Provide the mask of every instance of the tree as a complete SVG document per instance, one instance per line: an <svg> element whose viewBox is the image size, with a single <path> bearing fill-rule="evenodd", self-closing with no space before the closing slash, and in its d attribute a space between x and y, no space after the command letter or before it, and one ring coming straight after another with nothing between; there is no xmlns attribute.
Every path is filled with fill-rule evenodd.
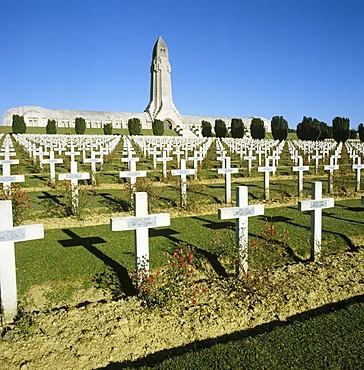
<svg viewBox="0 0 364 370"><path fill-rule="evenodd" d="M112 123L106 123L103 127L103 131L105 135L112 135L112 129L113 131Z"/></svg>
<svg viewBox="0 0 364 370"><path fill-rule="evenodd" d="M26 125L23 116L15 115L13 115L12 126L12 130L14 134L24 134L26 131Z"/></svg>
<svg viewBox="0 0 364 370"><path fill-rule="evenodd" d="M358 134L356 130L355 129L351 129L349 133L349 138L352 139L357 139L357 134Z"/></svg>
<svg viewBox="0 0 364 370"><path fill-rule="evenodd" d="M52 119L48 119L46 129L46 133L49 134L57 134L57 127L56 120Z"/></svg>
<svg viewBox="0 0 364 370"><path fill-rule="evenodd" d="M224 121L220 119L216 119L218 120L215 120L215 128L214 126L216 137L220 138L225 137L226 137L227 131L226 125Z"/></svg>
<svg viewBox="0 0 364 370"><path fill-rule="evenodd" d="M360 123L358 127L359 138L361 142L364 142L364 124L362 123Z"/></svg>
<svg viewBox="0 0 364 370"><path fill-rule="evenodd" d="M155 119L152 124L153 134L156 136L162 136L164 133L164 122L160 120L156 119Z"/></svg>
<svg viewBox="0 0 364 370"><path fill-rule="evenodd" d="M288 134L288 122L282 117L284 116L274 116L271 121L271 127L272 133L274 140L277 140L282 141L286 139Z"/></svg>
<svg viewBox="0 0 364 370"><path fill-rule="evenodd" d="M204 120L203 119L201 123L202 131L202 136L205 137L211 137L212 135L212 126L210 122Z"/></svg>
<svg viewBox="0 0 364 370"><path fill-rule="evenodd" d="M81 135L85 133L86 129L86 123L85 119L81 117L77 117L75 120L75 133L77 134L81 134Z"/></svg>
<svg viewBox="0 0 364 370"><path fill-rule="evenodd" d="M231 134L233 138L243 138L245 134L245 126L241 118L232 118L231 121Z"/></svg>
<svg viewBox="0 0 364 370"><path fill-rule="evenodd" d="M130 118L128 121L128 127L129 135L141 135L141 132L142 126L139 118Z"/></svg>
<svg viewBox="0 0 364 370"><path fill-rule="evenodd" d="M320 135L319 140L323 140L334 137L333 136L332 131L332 127L327 125L325 122L320 122L320 131L321 131Z"/></svg>
<svg viewBox="0 0 364 370"><path fill-rule="evenodd" d="M333 136L334 140L338 143L341 142L345 143L348 139L350 134L350 122L349 118L341 117L335 117L332 122L334 124L332 125L333 131Z"/></svg>
<svg viewBox="0 0 364 370"><path fill-rule="evenodd" d="M297 126L297 137L301 140L308 140L315 141L319 140L321 133L321 123L315 118L308 117L304 116L302 120Z"/></svg>
<svg viewBox="0 0 364 370"><path fill-rule="evenodd" d="M252 138L255 139L264 139L265 137L265 132L264 121L260 118L253 118L250 125L250 133Z"/></svg>

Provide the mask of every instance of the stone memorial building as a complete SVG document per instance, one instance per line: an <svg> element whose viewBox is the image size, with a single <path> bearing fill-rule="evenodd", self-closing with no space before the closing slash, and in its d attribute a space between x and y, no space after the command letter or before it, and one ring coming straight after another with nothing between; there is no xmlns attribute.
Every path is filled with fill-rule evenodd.
<svg viewBox="0 0 364 370"><path fill-rule="evenodd" d="M159 37L154 46L152 55L150 93L150 101L144 112L105 112L49 109L37 106L23 106L12 108L5 112L1 122L3 126L12 126L12 118L14 114L23 116L27 127L46 127L49 118L56 120L58 127L75 127L75 118L80 117L85 118L87 128L101 128L106 124L111 123L114 128L127 128L127 123L130 118L139 118L143 129L151 129L153 120L158 119L164 122L166 129L178 129L181 135L186 136L195 136L192 132L194 127L200 128L202 120L208 121L214 126L215 119L222 119L229 129L231 122L231 118L227 117L201 116L181 115L175 106L172 98L171 69L169 61L168 49L163 39ZM271 132L270 120L261 117L264 122L266 132ZM250 118L242 118L246 128L249 128L252 117Z"/></svg>

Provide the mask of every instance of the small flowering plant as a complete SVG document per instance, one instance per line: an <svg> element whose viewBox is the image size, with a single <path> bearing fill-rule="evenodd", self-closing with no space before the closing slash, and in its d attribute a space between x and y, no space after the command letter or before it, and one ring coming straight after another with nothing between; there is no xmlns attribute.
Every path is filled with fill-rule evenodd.
<svg viewBox="0 0 364 370"><path fill-rule="evenodd" d="M274 267L281 265L286 262L288 242L288 230L279 228L272 222L265 220L264 225L261 229L260 235L255 238L250 238L248 246L248 258L249 264L248 273L245 277L247 283L262 292L266 289L271 288L269 284Z"/></svg>
<svg viewBox="0 0 364 370"><path fill-rule="evenodd" d="M11 192L5 193L3 189L0 195L0 200L11 200L12 204L13 222L15 226L20 224L20 223L26 215L26 211L30 210L30 198L26 191L17 184L11 184Z"/></svg>
<svg viewBox="0 0 364 370"><path fill-rule="evenodd" d="M155 306L171 308L175 306L184 309L186 306L198 304L197 303L201 295L207 292L205 285L198 280L195 261L196 257L187 245L180 245L171 255L167 255L167 263L165 269L160 269L154 273L143 269L132 272L132 280L138 291L138 295L147 306L151 307Z"/></svg>

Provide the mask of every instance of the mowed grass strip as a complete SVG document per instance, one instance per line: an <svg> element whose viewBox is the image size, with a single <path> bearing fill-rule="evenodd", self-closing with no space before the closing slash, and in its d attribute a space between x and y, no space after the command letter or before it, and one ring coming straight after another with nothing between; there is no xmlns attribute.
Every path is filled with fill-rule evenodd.
<svg viewBox="0 0 364 370"><path fill-rule="evenodd" d="M16 256L18 288L21 295L26 293L31 286L49 284L56 282L90 281L98 273L102 272L108 266L113 269L123 268L130 272L134 269L134 231L111 232L109 224L99 226L45 230L45 239L16 243ZM233 246L234 220L219 220L215 214L173 218L169 227L158 228L149 230L150 260L151 269L159 268L166 263L166 253L171 253L181 243L186 243L199 249L214 252L217 243L226 242L226 247ZM364 221L360 215L363 210L360 200L353 199L336 202L336 207L324 210L323 219L322 249L324 254L334 253L362 246L364 242ZM249 238L261 239L262 230L266 230L268 223L273 222L277 231L288 230L288 248L298 258L304 260L310 257L310 212L299 212L295 206L266 208L264 216L251 217L249 221ZM287 263L293 263L292 259L287 259ZM226 235L226 230L232 231Z"/></svg>
<svg viewBox="0 0 364 370"><path fill-rule="evenodd" d="M127 363L128 368L169 370L194 369L204 370L241 369L258 370L265 369L276 370L293 369L324 369L349 370L362 369L364 365L364 302L353 304L328 314L324 314L310 319L279 325L272 329L268 328L264 333L252 335L250 331L233 334L234 339L229 341L227 336L221 339L222 343L208 346L202 342L189 345L188 353L178 356L174 355L158 364L158 353L148 358L137 361L133 368L133 363ZM179 351L175 348L174 353ZM215 341L219 341L219 337Z"/></svg>

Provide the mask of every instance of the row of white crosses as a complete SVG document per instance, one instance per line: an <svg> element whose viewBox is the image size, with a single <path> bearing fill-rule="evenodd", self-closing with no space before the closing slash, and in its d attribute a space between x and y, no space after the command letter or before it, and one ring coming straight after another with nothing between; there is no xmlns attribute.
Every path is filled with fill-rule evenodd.
<svg viewBox="0 0 364 370"><path fill-rule="evenodd" d="M11 195L11 184L14 182L24 182L25 180L24 175L11 175L11 166L19 163L19 159L11 159L12 156L16 156L12 142L10 136L6 135L2 146L0 149L0 156L5 158L0 160L0 164L2 167L2 176L0 176L0 183L2 183L4 193L7 197Z"/></svg>
<svg viewBox="0 0 364 370"><path fill-rule="evenodd" d="M17 296L14 242L39 239L44 237L43 225L39 224L14 227L13 225L11 201L0 201L0 212L3 216L0 226L0 287L1 301L5 323L13 320L17 312ZM134 230L135 236L135 269L138 276L149 275L149 228L161 227L170 225L170 217L169 213L153 214L148 214L148 205L147 192L134 193L134 216L110 218L111 231L119 231ZM264 205L248 205L248 187L242 186L236 188L236 207L219 208L218 213L219 219L236 219L235 231L236 237L236 245L239 251L239 263L237 264L238 274L248 273L248 218L252 216L264 215ZM311 211L311 260L321 256L322 213L322 209L334 207L334 198L322 198L322 182L313 182L312 187L312 199L299 202L298 207L299 211ZM364 205L364 195L360 200Z"/></svg>

